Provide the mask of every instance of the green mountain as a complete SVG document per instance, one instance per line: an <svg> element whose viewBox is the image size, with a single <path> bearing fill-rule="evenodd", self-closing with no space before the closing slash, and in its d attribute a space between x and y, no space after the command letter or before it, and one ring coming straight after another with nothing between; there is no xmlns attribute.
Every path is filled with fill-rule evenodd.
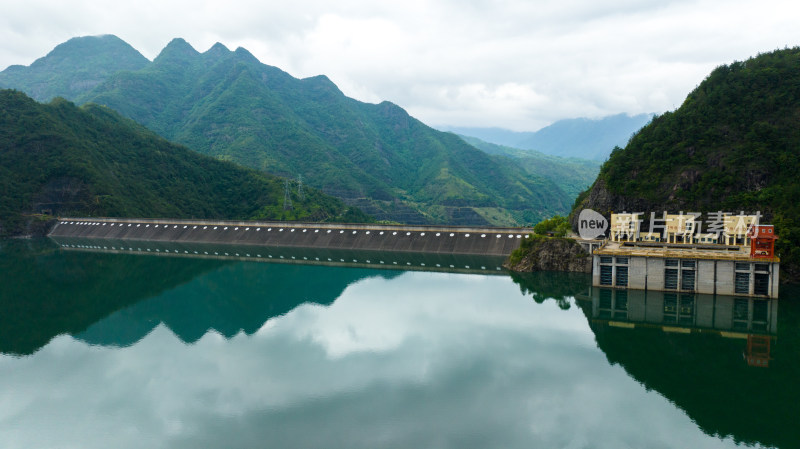
<svg viewBox="0 0 800 449"><path fill-rule="evenodd" d="M491 224L508 225L538 222L541 218L568 211L571 199L547 178L532 175L509 160L485 154L451 134L433 130L407 114L403 109L391 103L367 104L346 97L324 75L298 80L277 68L264 65L242 47L232 52L219 43L201 55L182 39L174 39L155 60L140 69L116 72L96 87L75 95L69 92L59 93L80 103L95 102L115 110L167 138L205 154L278 175L294 178L302 177L303 182L345 200L380 219L411 223Z"/></svg>
<svg viewBox="0 0 800 449"><path fill-rule="evenodd" d="M560 120L535 132L518 132L496 128L444 127L445 130L477 138L495 144L528 150L535 150L550 155L604 161L614 147L625 145L632 135L651 120L652 114L640 114L632 116L625 114L618 114L597 119L580 118Z"/></svg>
<svg viewBox="0 0 800 449"><path fill-rule="evenodd" d="M146 66L149 62L146 58L128 44L114 35L76 37L56 47L44 57L37 60L27 67L18 65L10 66L0 74L0 88L14 88L23 91L38 101L46 102L58 96L71 99L97 86L114 73L125 70L138 70Z"/></svg>
<svg viewBox="0 0 800 449"><path fill-rule="evenodd" d="M779 237L777 247L788 275L797 278L800 273L800 146L800 47L766 53L746 61L718 67L689 95L679 109L656 117L632 138L624 149L617 148L603 166L592 188L578 200L576 210L588 207L605 214L611 211L693 211L697 212L728 211L762 212L764 222L775 224Z"/></svg>
<svg viewBox="0 0 800 449"><path fill-rule="evenodd" d="M459 135L465 142L489 154L504 156L511 158L522 167L531 174L551 180L572 199L576 198L579 194L587 189L595 180L599 171L601 163L599 161L575 158L568 158L549 155L533 150L526 150L490 143L474 137Z"/></svg>
<svg viewBox="0 0 800 449"><path fill-rule="evenodd" d="M91 104L79 108L64 99L57 99L48 104L40 104L18 91L2 90L0 94L0 236L27 233L40 215L115 216L254 219L353 220L364 219L355 211L344 217L347 209L341 202L313 189L306 189L302 198L293 190L293 210L284 210L285 183L282 179L201 155L167 141L135 123L106 108Z"/></svg>

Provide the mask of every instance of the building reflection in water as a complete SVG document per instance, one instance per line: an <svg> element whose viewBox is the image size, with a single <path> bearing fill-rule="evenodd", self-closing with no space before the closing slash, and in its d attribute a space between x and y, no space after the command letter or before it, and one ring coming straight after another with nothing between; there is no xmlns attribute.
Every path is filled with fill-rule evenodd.
<svg viewBox="0 0 800 449"><path fill-rule="evenodd" d="M592 300L592 324L624 328L648 327L659 328L665 332L682 333L718 333L721 337L743 339L743 359L749 366L768 367L771 359L770 348L777 334L777 300L769 299L669 292L614 289L592 287L587 294L577 299Z"/></svg>

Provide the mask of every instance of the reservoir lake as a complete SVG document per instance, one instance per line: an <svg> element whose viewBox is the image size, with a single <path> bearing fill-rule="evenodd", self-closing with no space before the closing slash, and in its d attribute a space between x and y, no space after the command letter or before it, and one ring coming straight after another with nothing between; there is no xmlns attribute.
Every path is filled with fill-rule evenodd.
<svg viewBox="0 0 800 449"><path fill-rule="evenodd" d="M598 289L587 274L547 272L519 274L499 270L500 258L361 253L223 246L172 246L162 243L0 240L0 448L532 448L667 448L800 447L800 287L783 284L779 300Z"/></svg>

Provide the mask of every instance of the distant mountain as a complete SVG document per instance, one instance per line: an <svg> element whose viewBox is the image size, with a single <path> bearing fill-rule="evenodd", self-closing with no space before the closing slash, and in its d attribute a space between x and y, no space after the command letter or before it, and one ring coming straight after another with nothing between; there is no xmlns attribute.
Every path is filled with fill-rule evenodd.
<svg viewBox="0 0 800 449"><path fill-rule="evenodd" d="M481 139L488 142L515 148L536 150L546 154L602 161L606 159L614 147L625 145L632 135L653 118L651 114L641 114L633 116L619 114L598 119L581 118L560 120L535 132L516 132L499 128L473 128L445 127L441 129Z"/></svg>
<svg viewBox="0 0 800 449"><path fill-rule="evenodd" d="M43 211L50 215L107 216L292 219L317 220L334 219L347 211L340 201L308 188L302 200L293 189L293 210L282 210L286 183L281 179L201 155L167 141L133 122L104 107L89 105L79 108L63 99L57 99L49 104L40 104L18 91L0 90L0 236L25 233ZM338 218L353 220L365 217L356 214Z"/></svg>
<svg viewBox="0 0 800 449"><path fill-rule="evenodd" d="M612 211L689 211L705 213L718 211L762 213L763 221L775 224L779 239L776 246L786 273L800 280L800 179L800 47L762 54L748 60L716 68L685 100L678 110L656 117L636 134L624 148L615 150L602 168L595 183L575 208L587 207L606 214Z"/></svg>
<svg viewBox="0 0 800 449"><path fill-rule="evenodd" d="M600 169L600 161L574 158L566 158L549 155L533 150L524 150L486 142L478 138L460 135L463 140L479 149L490 154L506 156L516 160L529 173L549 179L565 192L573 200L582 192L586 190L595 180Z"/></svg>
<svg viewBox="0 0 800 449"><path fill-rule="evenodd" d="M48 101L57 96L72 99L98 85L116 72L127 70L139 70L150 62L135 49L114 35L99 36L77 37L59 45L44 57L38 59L28 67L17 65L11 66L0 73L0 88L14 88L23 91L38 101Z"/></svg>
<svg viewBox="0 0 800 449"><path fill-rule="evenodd" d="M218 43L202 55L181 39L173 40L154 61L137 70L117 71L96 87L78 92L65 89L57 93L80 103L94 102L111 108L164 136L205 154L274 174L295 178L344 200L381 219L410 223L485 224L508 225L534 223L547 216L568 211L571 199L549 179L528 173L506 158L494 157L472 147L454 135L433 130L407 114L403 109L391 103L367 104L346 97L324 76L296 79L277 68L262 64L242 47L233 52ZM55 80L71 77L71 73L52 71ZM92 70L90 61L80 70ZM13 86L25 90L25 84ZM76 67L84 62L75 59Z"/></svg>

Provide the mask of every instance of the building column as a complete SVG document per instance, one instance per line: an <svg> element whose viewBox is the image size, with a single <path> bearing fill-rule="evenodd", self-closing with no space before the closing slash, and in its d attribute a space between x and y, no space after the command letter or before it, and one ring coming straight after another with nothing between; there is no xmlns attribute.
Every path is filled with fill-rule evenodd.
<svg viewBox="0 0 800 449"><path fill-rule="evenodd" d="M779 295L779 269L780 263L770 263L770 276L771 280L770 297L777 299Z"/></svg>

